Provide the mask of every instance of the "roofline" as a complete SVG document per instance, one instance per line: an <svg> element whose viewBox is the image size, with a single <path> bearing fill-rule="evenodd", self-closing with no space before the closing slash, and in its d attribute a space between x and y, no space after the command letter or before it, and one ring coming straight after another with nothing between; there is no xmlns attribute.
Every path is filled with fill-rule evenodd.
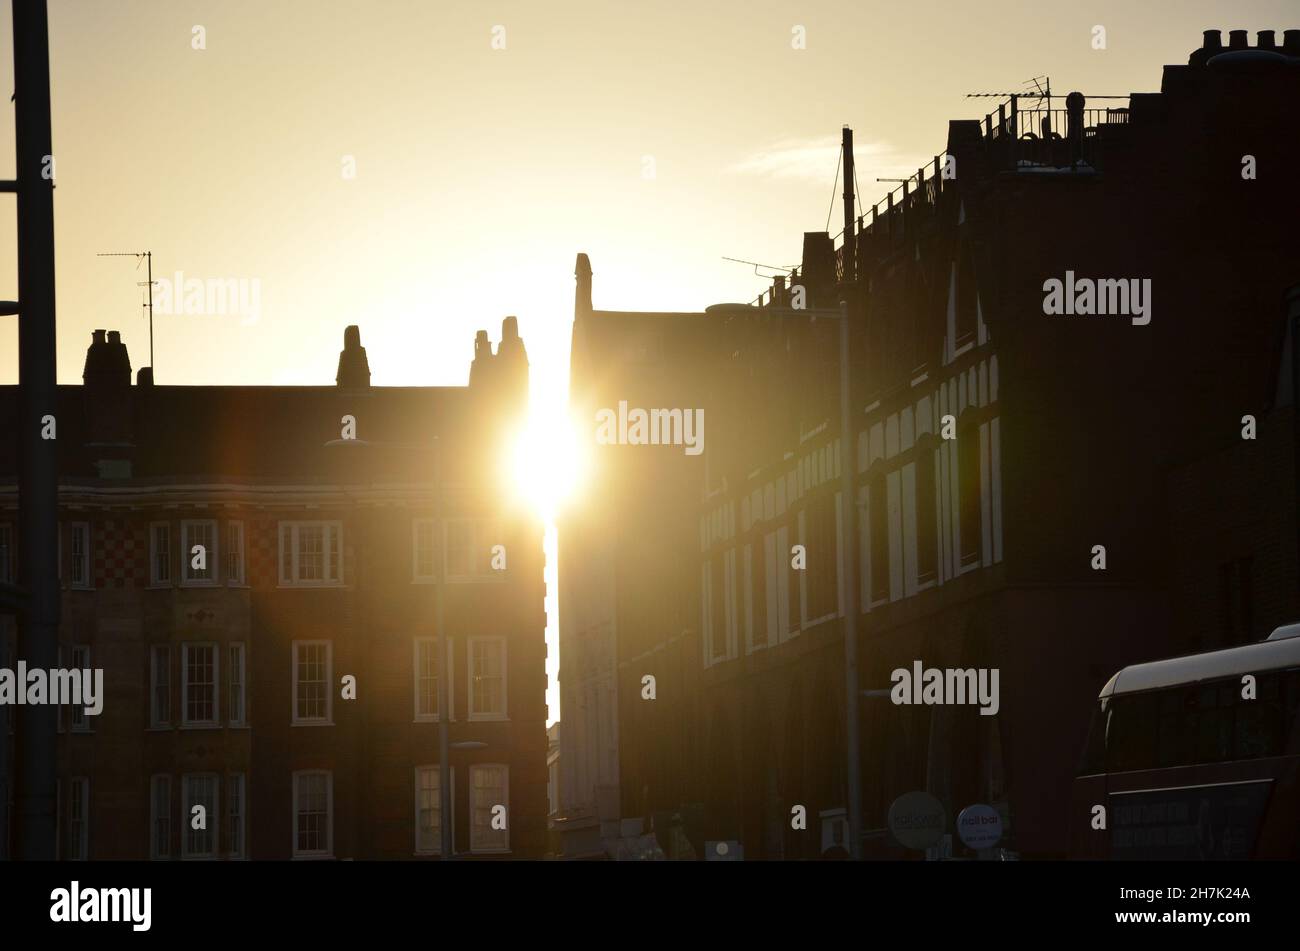
<svg viewBox="0 0 1300 951"><path fill-rule="evenodd" d="M1187 655L1125 667L1116 673L1101 690L1099 698L1191 684L1271 670L1300 666L1300 636L1283 636L1278 638L1214 651Z"/></svg>

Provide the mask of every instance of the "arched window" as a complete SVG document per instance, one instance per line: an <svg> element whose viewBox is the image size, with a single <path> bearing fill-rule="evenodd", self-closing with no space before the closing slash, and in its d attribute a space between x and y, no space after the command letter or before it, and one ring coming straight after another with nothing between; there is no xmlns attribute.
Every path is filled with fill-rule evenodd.
<svg viewBox="0 0 1300 951"><path fill-rule="evenodd" d="M935 484L935 451L933 438L926 438L918 442L916 449L915 474L915 513L917 580L919 585L935 579L937 572L937 547L938 543L936 511L937 507Z"/></svg>
<svg viewBox="0 0 1300 951"><path fill-rule="evenodd" d="M890 594L889 539L887 489L885 473L881 470L876 472L869 484L868 508L869 512L870 598L873 603L888 598Z"/></svg>
<svg viewBox="0 0 1300 951"><path fill-rule="evenodd" d="M955 293L955 316L953 350L958 350L976 339L978 302L978 278L971 249L968 243L963 242L958 258Z"/></svg>
<svg viewBox="0 0 1300 951"><path fill-rule="evenodd" d="M981 467L981 435L979 425L973 421L959 428L957 441L960 553L962 566L979 562L982 552Z"/></svg>

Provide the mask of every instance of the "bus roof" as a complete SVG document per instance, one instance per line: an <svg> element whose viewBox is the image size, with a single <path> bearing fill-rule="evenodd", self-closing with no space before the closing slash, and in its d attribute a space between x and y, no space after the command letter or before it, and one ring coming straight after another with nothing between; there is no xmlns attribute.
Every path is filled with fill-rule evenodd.
<svg viewBox="0 0 1300 951"><path fill-rule="evenodd" d="M1300 623L1276 629L1268 640L1236 647L1128 666L1117 672L1103 688L1099 697L1157 689L1271 670L1300 666Z"/></svg>

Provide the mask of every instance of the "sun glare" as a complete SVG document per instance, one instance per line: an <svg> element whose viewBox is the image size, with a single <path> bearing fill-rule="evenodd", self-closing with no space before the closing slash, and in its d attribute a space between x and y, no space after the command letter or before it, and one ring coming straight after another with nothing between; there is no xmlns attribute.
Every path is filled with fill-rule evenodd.
<svg viewBox="0 0 1300 951"><path fill-rule="evenodd" d="M578 491L586 474L586 458L577 428L563 409L549 410L534 405L526 425L515 437L511 461L515 494L530 505L544 520L550 521Z"/></svg>

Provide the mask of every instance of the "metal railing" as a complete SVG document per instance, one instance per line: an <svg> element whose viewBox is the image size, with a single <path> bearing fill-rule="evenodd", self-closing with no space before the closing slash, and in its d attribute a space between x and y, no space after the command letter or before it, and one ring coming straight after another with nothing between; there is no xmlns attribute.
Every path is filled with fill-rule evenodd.
<svg viewBox="0 0 1300 951"><path fill-rule="evenodd" d="M1070 110L1051 107L1052 100L1065 100L1063 96L1034 96L1035 108L1020 109L1020 96L1011 95L980 121L982 140L992 151L995 165L1009 169L1026 166L1071 167L1081 162L1090 163L1095 157L1094 143L1105 127L1129 124L1128 97L1093 97L1125 101L1124 106L1083 108L1078 115L1081 126L1077 139L1071 139ZM874 236L904 234L916 216L936 207L946 188L943 176L946 153L941 153L897 185L857 218L857 252L860 262ZM788 299L789 287L799 282L800 268L793 269L750 302L752 306L761 307L783 304ZM845 275L843 230L831 240L840 242L834 253L834 277L839 284Z"/></svg>

